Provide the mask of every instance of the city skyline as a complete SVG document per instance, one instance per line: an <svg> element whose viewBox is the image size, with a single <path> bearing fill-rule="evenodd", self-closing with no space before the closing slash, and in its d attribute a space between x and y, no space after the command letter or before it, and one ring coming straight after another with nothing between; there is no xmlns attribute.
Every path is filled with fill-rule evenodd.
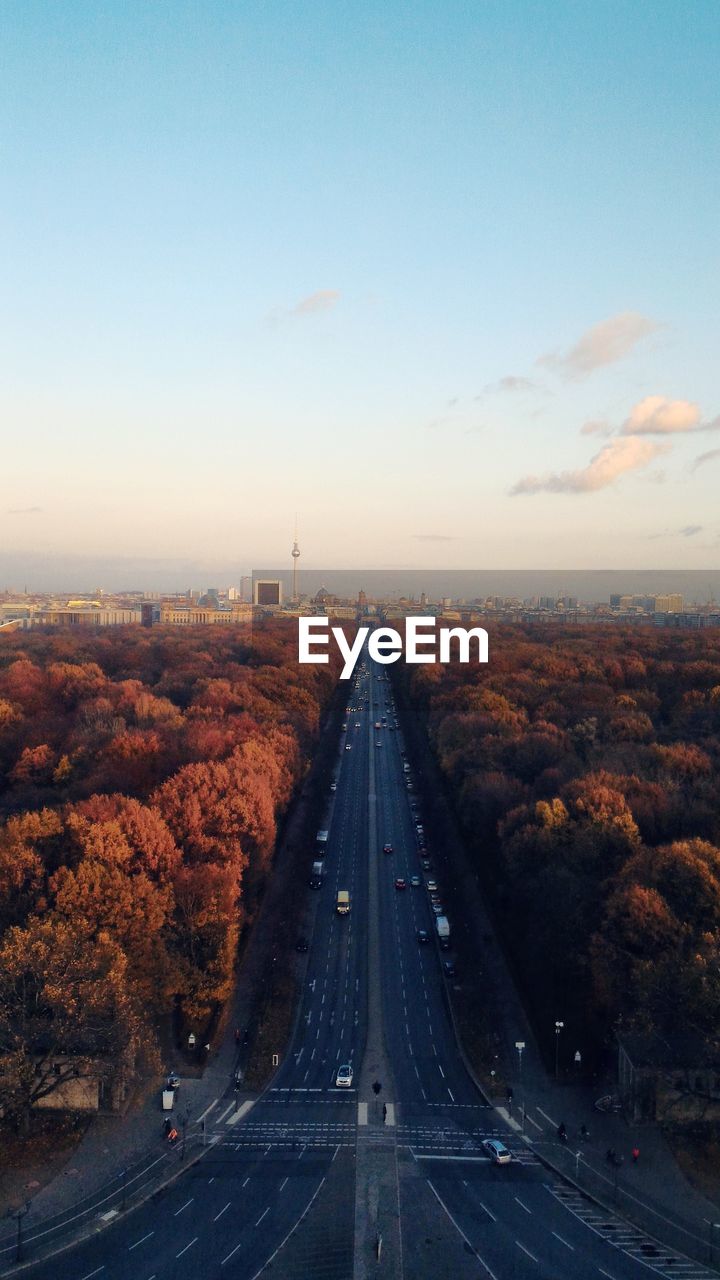
<svg viewBox="0 0 720 1280"><path fill-rule="evenodd" d="M101 10L79 1L52 12L37 2L5 6L5 81L0 94L6 175L5 382L0 578L16 582L72 564L83 573L123 563L209 566L289 562L294 511L307 564L395 567L713 568L720 545L716 498L720 452L716 356L718 110L713 75L720 43L716 5L580 8L567 2L543 8L517 0L503 4L390 7L370 3L351 13L320 3L310 11L255 3Z"/></svg>

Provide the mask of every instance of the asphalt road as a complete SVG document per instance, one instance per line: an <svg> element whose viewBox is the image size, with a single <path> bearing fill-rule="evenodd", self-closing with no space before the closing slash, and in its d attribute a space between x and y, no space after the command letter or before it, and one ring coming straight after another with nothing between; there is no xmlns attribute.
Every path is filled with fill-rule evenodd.
<svg viewBox="0 0 720 1280"><path fill-rule="evenodd" d="M697 1280L712 1274L697 1264L683 1264L618 1219L609 1218L548 1173L521 1134L508 1130L474 1087L457 1048L448 1011L445 982L442 962L454 953L439 951L416 823L411 807L416 792L407 789L401 732L395 728L391 689L385 670L366 661L366 674L349 683L347 724L337 756L337 791L328 798L328 846L293 1044L268 1089L252 1108L237 1105L231 1084L208 1124L208 1154L167 1190L85 1242L31 1269L42 1280L157 1280L252 1280L261 1273L290 1280L356 1280L363 1274L354 1255L354 1164L359 1141L392 1149L397 1168L401 1247L390 1262L380 1253L372 1272L381 1280L457 1280L485 1276L493 1280L640 1279L651 1273ZM381 1082L389 1105L385 1124L378 1119L378 1101L357 1091L367 1033L369 965L379 967L385 1042L392 1078ZM368 955L368 858L378 864L379 956ZM481 1146L487 1136L499 1136L513 1152L510 1165L491 1165ZM335 1077L341 1063L353 1066L353 1087L338 1088ZM352 910L342 918L335 910L338 889L349 890ZM430 944L417 942L420 927L431 933ZM376 830L369 830L369 812L377 814ZM407 888L395 888L397 876L405 876ZM308 849L308 875L316 851ZM412 888L413 874L424 882Z"/></svg>

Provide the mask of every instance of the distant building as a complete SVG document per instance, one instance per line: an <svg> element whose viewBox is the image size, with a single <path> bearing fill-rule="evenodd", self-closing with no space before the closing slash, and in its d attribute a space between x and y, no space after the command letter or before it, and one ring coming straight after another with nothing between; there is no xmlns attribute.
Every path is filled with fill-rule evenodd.
<svg viewBox="0 0 720 1280"><path fill-rule="evenodd" d="M282 603L282 582L278 579L271 580L257 580L254 582L253 597L253 602L255 605L268 607L279 607Z"/></svg>

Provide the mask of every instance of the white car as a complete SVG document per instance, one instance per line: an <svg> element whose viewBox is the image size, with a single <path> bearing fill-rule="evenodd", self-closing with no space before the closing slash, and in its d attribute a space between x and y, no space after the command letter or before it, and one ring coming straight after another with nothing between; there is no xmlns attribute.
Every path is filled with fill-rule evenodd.
<svg viewBox="0 0 720 1280"><path fill-rule="evenodd" d="M484 1139L482 1145L483 1149L490 1158L494 1164L505 1164L510 1162L512 1158L511 1153L502 1142L496 1139Z"/></svg>
<svg viewBox="0 0 720 1280"><path fill-rule="evenodd" d="M339 1067L336 1076L336 1086L348 1088L352 1087L353 1077L353 1070L351 1064L344 1064Z"/></svg>

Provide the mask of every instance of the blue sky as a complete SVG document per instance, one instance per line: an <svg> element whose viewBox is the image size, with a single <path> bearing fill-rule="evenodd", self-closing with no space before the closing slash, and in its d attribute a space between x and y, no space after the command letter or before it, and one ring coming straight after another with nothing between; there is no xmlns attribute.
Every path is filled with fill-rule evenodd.
<svg viewBox="0 0 720 1280"><path fill-rule="evenodd" d="M4 1L0 98L3 199L2 414L4 443L0 541L12 553L198 557L219 567L285 560L297 511L307 563L524 567L711 567L720 547L720 391L718 387L718 63L720 22L718 4L529 2L369 3L43 3Z"/></svg>

